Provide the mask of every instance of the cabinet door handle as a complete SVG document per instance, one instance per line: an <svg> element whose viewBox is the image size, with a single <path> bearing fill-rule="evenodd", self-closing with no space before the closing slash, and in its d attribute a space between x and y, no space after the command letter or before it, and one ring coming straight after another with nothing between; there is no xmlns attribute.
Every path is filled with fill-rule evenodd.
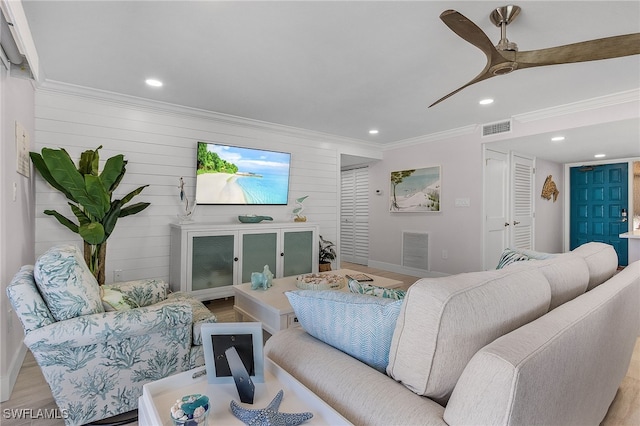
<svg viewBox="0 0 640 426"><path fill-rule="evenodd" d="M234 261L238 261L240 259L238 257L234 257Z"/></svg>
<svg viewBox="0 0 640 426"><path fill-rule="evenodd" d="M284 257L284 252L281 252L280 255L282 257Z"/></svg>
<svg viewBox="0 0 640 426"><path fill-rule="evenodd" d="M505 222L504 225L506 227L510 226L510 223L509 222Z"/></svg>
<svg viewBox="0 0 640 426"><path fill-rule="evenodd" d="M521 222L517 221L514 220L513 224L514 226L520 224L520 223Z"/></svg>

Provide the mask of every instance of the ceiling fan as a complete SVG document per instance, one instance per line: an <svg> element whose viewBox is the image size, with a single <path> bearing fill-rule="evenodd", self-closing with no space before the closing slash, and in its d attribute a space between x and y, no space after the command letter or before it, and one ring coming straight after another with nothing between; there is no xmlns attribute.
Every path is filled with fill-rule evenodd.
<svg viewBox="0 0 640 426"><path fill-rule="evenodd" d="M484 80L521 69L543 66L614 58L632 55L640 54L640 33L636 33L597 39L549 48L527 51L518 51L517 45L506 38L506 28L520 13L521 8L514 5L509 5L494 9L490 15L490 19L493 24L501 28L501 38L496 47L480 28L460 13L454 10L446 10L440 15L440 19L454 32L463 39L480 49L487 56L487 64L480 74L463 86L441 98L428 107L432 107L469 86Z"/></svg>

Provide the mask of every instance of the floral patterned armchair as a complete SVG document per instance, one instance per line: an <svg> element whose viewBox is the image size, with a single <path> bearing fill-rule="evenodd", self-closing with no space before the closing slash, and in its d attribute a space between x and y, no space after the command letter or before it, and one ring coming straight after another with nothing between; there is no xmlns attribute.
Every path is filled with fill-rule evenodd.
<svg viewBox="0 0 640 426"><path fill-rule="evenodd" d="M168 293L168 285L160 280L143 280L99 286L88 269L76 246L57 246L42 255L33 266L23 266L7 288L8 297L23 325L25 333L24 342L32 352L41 369L67 425L78 425L109 417L136 409L143 384L205 364L200 332L201 323L217 321L215 317L202 303L185 293Z"/></svg>

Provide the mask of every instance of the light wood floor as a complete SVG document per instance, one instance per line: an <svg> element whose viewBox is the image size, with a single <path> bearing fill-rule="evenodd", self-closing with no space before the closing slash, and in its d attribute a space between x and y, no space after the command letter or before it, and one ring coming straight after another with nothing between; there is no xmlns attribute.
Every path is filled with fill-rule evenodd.
<svg viewBox="0 0 640 426"><path fill-rule="evenodd" d="M62 420L46 420L40 419L35 421L10 419L5 418L5 409L31 409L34 413L41 409L52 410L56 408L51 392L32 354L28 352L19 374L17 381L10 399L4 403L0 403L0 424L8 426L24 426L28 425L59 426L64 424ZM636 343L630 367L601 426L640 426L640 337ZM236 320L233 310L233 297L228 299L214 301L208 304L209 309L217 315L220 322L231 322ZM408 288L417 278L344 262L342 267L400 280L404 282L403 288ZM135 426L137 422L130 424Z"/></svg>

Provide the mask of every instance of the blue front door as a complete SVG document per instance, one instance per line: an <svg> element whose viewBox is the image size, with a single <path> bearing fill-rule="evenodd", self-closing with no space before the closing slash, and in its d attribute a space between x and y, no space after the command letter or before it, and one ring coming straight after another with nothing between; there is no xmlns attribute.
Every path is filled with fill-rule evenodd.
<svg viewBox="0 0 640 426"><path fill-rule="evenodd" d="M626 239L621 239L618 235L628 231L628 223L623 221L622 210L628 211L628 163L615 164L576 167L570 168L570 198L571 202L570 213L570 248L574 249L578 246L591 241L602 242L612 245L617 252L619 265L626 266L628 262L628 244Z"/></svg>

